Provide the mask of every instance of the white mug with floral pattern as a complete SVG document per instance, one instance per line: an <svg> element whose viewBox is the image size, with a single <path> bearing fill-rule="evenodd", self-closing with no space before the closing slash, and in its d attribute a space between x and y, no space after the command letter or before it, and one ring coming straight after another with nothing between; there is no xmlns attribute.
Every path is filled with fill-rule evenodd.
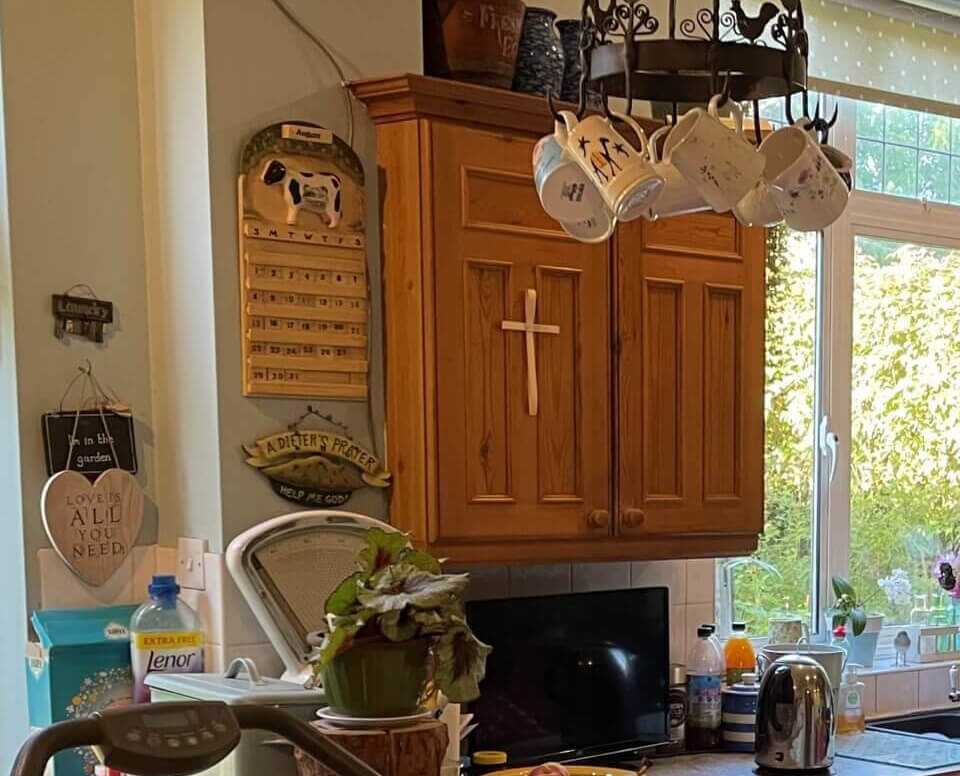
<svg viewBox="0 0 960 776"><path fill-rule="evenodd" d="M849 192L845 182L832 162L824 153L816 138L802 128L801 121L793 125L779 129L769 135L761 145L761 151L766 160L764 172L771 193L786 222L791 228L801 231L817 231L830 225L838 219L846 207Z"/></svg>
<svg viewBox="0 0 960 776"><path fill-rule="evenodd" d="M664 186L660 195L648 210L644 217L653 222L660 217L675 216L710 210L710 206L697 189L691 186L683 175L675 166L658 158L657 144L660 138L673 128L667 124L655 131L648 140L648 153L653 168L664 180Z"/></svg>
<svg viewBox="0 0 960 776"><path fill-rule="evenodd" d="M726 212L732 209L749 191L759 179L764 167L764 160L757 150L743 135L743 115L740 106L730 100L735 127L730 129L718 118L718 108L723 96L717 95L710 100L707 108L694 108L682 116L667 137L663 149L664 162L674 165L716 212Z"/></svg>
<svg viewBox="0 0 960 776"><path fill-rule="evenodd" d="M646 153L646 138L638 127L641 149L637 149L616 130L609 119L601 115L591 115L578 122L573 114L566 111L561 114L566 126L568 151L596 185L609 209L618 220L625 221L640 217L659 194L664 182L649 164Z"/></svg>

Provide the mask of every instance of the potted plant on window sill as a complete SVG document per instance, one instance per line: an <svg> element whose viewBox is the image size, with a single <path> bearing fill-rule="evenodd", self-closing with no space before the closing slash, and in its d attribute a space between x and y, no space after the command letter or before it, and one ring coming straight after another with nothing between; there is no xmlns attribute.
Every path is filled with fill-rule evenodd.
<svg viewBox="0 0 960 776"><path fill-rule="evenodd" d="M490 647L477 640L465 619L461 598L470 580L467 574L443 574L438 560L412 547L407 534L371 529L367 534L367 545L357 557L357 571L342 581L325 602L328 631L313 664L315 674L322 678L327 703L337 713L358 717L384 717L409 715L417 711L428 677L453 702L465 702L477 698Z"/></svg>
<svg viewBox="0 0 960 776"><path fill-rule="evenodd" d="M879 635L883 627L884 615L879 613L867 614L865 606L870 600L859 597L849 580L840 576L833 576L832 585L836 601L832 607L824 613L831 631L840 625L846 625L850 648L847 662L869 667L873 666Z"/></svg>

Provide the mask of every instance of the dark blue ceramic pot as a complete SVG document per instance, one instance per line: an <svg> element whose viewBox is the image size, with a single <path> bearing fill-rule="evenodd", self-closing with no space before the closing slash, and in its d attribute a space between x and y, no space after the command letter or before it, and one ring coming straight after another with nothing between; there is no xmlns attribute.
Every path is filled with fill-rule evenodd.
<svg viewBox="0 0 960 776"><path fill-rule="evenodd" d="M564 71L560 96L562 100L577 103L579 98L580 81L582 70L580 61L579 42L581 27L580 19L565 19L557 22L564 58Z"/></svg>
<svg viewBox="0 0 960 776"><path fill-rule="evenodd" d="M554 95L559 95L562 87L564 74L564 54L560 37L555 25L556 13L548 9L528 6L524 19L513 83L513 90L541 95L545 95L549 89Z"/></svg>

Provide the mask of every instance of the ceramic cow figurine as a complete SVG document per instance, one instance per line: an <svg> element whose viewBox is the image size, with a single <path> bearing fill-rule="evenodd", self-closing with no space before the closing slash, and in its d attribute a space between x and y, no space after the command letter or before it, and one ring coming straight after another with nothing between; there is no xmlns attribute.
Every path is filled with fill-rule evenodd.
<svg viewBox="0 0 960 776"><path fill-rule="evenodd" d="M280 183L287 206L287 224L291 225L296 224L301 207L321 215L328 228L335 229L339 224L342 216L341 205L341 178L335 174L323 172L297 171L289 169L283 162L275 158L266 160L261 177L262 182L268 186Z"/></svg>

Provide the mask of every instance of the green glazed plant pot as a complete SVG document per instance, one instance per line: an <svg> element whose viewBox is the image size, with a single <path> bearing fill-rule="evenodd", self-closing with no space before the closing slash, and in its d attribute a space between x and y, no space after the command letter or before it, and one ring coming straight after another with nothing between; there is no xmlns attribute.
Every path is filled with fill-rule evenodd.
<svg viewBox="0 0 960 776"><path fill-rule="evenodd" d="M358 717L380 717L401 716L415 713L427 676L430 639L417 639L404 642L387 642L379 641L356 645L333 659L323 670L324 691L327 703L337 713Z"/></svg>

